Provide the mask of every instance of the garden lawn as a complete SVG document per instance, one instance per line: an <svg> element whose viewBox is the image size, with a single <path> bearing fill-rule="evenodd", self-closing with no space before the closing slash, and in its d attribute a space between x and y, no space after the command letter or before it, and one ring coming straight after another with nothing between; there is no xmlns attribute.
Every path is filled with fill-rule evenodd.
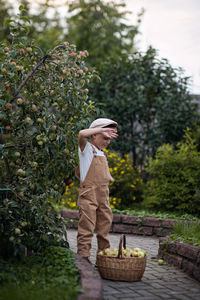
<svg viewBox="0 0 200 300"><path fill-rule="evenodd" d="M78 281L78 272L74 262L74 255L68 248L50 246L44 253L19 259L13 258L6 261L0 258L0 300L41 300L71 300L76 299L78 294L80 291L80 287Z"/></svg>
<svg viewBox="0 0 200 300"><path fill-rule="evenodd" d="M178 221L173 227L173 234L172 234L168 237L174 241L187 243L196 246L200 246L200 222L188 223L182 221Z"/></svg>

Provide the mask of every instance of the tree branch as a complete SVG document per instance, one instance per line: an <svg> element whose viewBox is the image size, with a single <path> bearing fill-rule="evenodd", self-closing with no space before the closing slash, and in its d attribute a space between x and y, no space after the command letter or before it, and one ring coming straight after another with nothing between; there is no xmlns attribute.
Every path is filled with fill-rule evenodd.
<svg viewBox="0 0 200 300"><path fill-rule="evenodd" d="M8 176L9 181L10 179L10 173L11 175L10 166L8 160L6 157L3 157L4 162L5 162L7 174ZM4 145L4 142L2 130L1 128L0 135L0 144Z"/></svg>
<svg viewBox="0 0 200 300"><path fill-rule="evenodd" d="M20 85L17 91L12 98L11 102L16 98L21 90L27 82L38 69L40 66L41 65L45 62L47 58L51 57L51 56L54 52L56 49L61 48L66 48L66 46L64 45L59 45L55 47L54 47L48 54L44 56L41 60L32 70L26 77Z"/></svg>

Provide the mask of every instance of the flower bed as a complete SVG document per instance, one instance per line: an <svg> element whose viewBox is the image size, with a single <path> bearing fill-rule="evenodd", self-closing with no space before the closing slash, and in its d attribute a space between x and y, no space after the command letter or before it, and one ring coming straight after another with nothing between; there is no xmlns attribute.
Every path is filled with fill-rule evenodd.
<svg viewBox="0 0 200 300"><path fill-rule="evenodd" d="M188 274L193 277L197 280L200 281L200 246L195 246L184 243L176 242L172 242L168 239L170 238L162 237L159 240L159 251L158 255L170 264L172 264L183 270Z"/></svg>

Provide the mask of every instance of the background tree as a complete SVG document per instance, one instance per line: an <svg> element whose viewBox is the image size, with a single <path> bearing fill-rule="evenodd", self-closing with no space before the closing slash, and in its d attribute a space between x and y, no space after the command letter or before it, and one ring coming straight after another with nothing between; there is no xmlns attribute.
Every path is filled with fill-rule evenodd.
<svg viewBox="0 0 200 300"><path fill-rule="evenodd" d="M12 7L10 3L8 1L4 0L0 0L0 39L1 41L7 38L9 32L8 27L4 26L4 23L7 18L12 14Z"/></svg>
<svg viewBox="0 0 200 300"><path fill-rule="evenodd" d="M193 103L187 88L188 84L188 78L182 76L182 70L172 68L166 59L158 60L155 49L149 48L145 54L136 53L132 56L124 56L116 60L110 60L102 64L99 69L101 76L101 83L89 90L96 101L96 105L104 109L106 115L118 121L119 125L119 137L115 144L115 148L120 150L122 154L129 153L133 153L133 158L135 163L142 165L146 156L153 156L157 147L164 143L169 143L174 144L182 138L184 131L188 126L192 126L197 117L197 112L196 107Z"/></svg>
<svg viewBox="0 0 200 300"><path fill-rule="evenodd" d="M116 57L121 56L122 53L129 53L133 51L135 44L135 37L139 31L138 27L140 22L143 11L138 14L138 19L136 25L128 25L126 17L129 12L122 10L125 6L124 2L118 3L115 1L106 2L102 0L77 0L75 1L69 1L69 12L72 15L67 19L68 29L66 37L69 41L76 44L78 49L87 49L89 53L89 62L93 67L98 67L99 63L110 57Z"/></svg>
<svg viewBox="0 0 200 300"><path fill-rule="evenodd" d="M60 22L61 19L54 2L47 0L44 2L37 2L37 12L31 10L32 4L31 0L20 0L25 9L25 14L27 15L27 11L29 12L28 16L31 21L30 31L28 36L32 39L36 40L39 47L46 51L55 46L63 39L63 28Z"/></svg>
<svg viewBox="0 0 200 300"><path fill-rule="evenodd" d="M60 21L61 20L60 15L57 10L53 3L48 0L44 2L34 2L34 10L32 1L28 0L19 0L18 3L24 7L22 14L22 16L27 17L31 20L31 25L30 23L28 37L33 40L33 39L37 41L37 45L44 51L46 51L51 48L58 44L63 38L63 32L64 28L61 26ZM0 14L2 17L0 21L1 35L1 40L7 40L9 37L9 32L8 27L3 24L4 20L12 16L15 8L13 3L5 0L0 0Z"/></svg>

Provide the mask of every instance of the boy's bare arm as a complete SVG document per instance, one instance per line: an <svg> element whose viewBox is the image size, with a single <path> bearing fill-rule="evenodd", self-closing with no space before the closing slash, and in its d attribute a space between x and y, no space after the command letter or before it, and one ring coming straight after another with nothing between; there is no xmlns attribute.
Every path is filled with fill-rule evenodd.
<svg viewBox="0 0 200 300"><path fill-rule="evenodd" d="M82 151L83 151L87 142L87 138L95 134L102 133L106 135L107 137L112 138L116 138L117 136L117 130L113 128L93 128L89 129L85 129L80 131L78 136L78 140L79 146L81 150Z"/></svg>
<svg viewBox="0 0 200 300"><path fill-rule="evenodd" d="M103 132L102 131L102 128L93 128L91 129L85 129L80 131L78 136L78 140L79 146L81 150L82 151L83 151L87 142L87 138L91 136L92 135L99 133Z"/></svg>

